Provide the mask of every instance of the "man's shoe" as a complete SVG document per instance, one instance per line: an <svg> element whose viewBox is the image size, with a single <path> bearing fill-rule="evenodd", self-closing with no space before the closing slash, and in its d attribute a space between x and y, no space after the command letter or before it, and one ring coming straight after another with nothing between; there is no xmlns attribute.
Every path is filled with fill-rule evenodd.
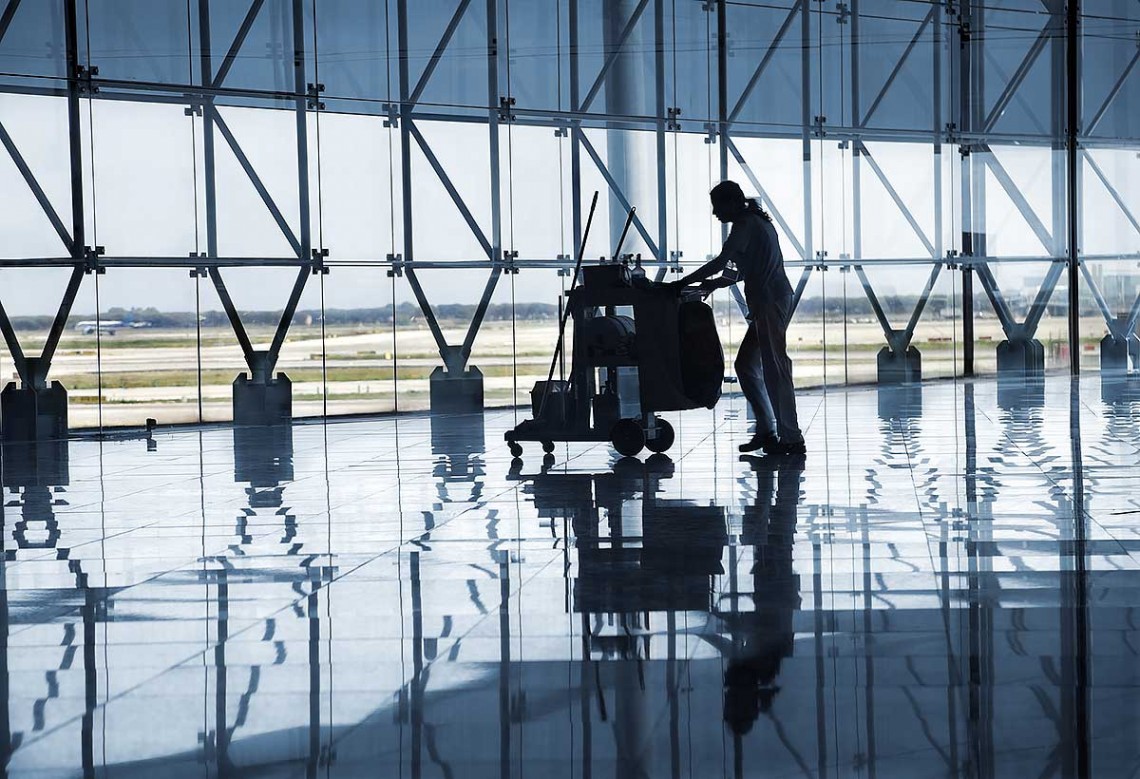
<svg viewBox="0 0 1140 779"><path fill-rule="evenodd" d="M794 441L780 441L777 446L776 450L771 453L787 457L802 457L806 455L806 445L804 440L801 438Z"/></svg>
<svg viewBox="0 0 1140 779"><path fill-rule="evenodd" d="M758 433L753 435L751 439L738 447L739 451L743 453L753 452L761 449L770 454L774 453L779 449L781 445L778 437L770 433L766 433L760 434Z"/></svg>

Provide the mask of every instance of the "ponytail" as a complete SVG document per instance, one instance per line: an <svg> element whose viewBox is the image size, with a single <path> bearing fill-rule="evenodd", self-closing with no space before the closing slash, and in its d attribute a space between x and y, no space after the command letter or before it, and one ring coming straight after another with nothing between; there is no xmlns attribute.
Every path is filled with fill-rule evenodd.
<svg viewBox="0 0 1140 779"><path fill-rule="evenodd" d="M773 221L770 214L762 208L758 198L747 198L745 203L746 211L756 214L766 221L770 223Z"/></svg>

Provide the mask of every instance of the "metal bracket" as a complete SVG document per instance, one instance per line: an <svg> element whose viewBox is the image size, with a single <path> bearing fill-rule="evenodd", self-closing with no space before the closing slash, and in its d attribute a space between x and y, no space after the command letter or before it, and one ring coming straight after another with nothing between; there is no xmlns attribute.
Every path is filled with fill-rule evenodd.
<svg viewBox="0 0 1140 779"><path fill-rule="evenodd" d="M94 247L88 246L84 246L84 273L87 274L95 273L97 275L104 275L107 269L99 264L98 258L105 255L105 247L98 245Z"/></svg>
<svg viewBox="0 0 1140 779"><path fill-rule="evenodd" d="M99 75L99 68L96 66L90 66L76 65L75 77L78 83L78 91L80 95L93 95L99 93L99 87L93 83L93 79Z"/></svg>
<svg viewBox="0 0 1140 779"><path fill-rule="evenodd" d="M386 255L386 260L390 263L392 263L392 267L388 269L386 275L390 278L403 278L403 259L402 254L394 254L390 253Z"/></svg>
<svg viewBox="0 0 1140 779"><path fill-rule="evenodd" d="M398 128L400 119L399 116L399 108L395 104L385 103L381 107L385 113L387 118L383 122L384 128Z"/></svg>
<svg viewBox="0 0 1140 779"><path fill-rule="evenodd" d="M313 263L311 267L311 271L312 275L328 275L330 269L322 261L329 256L329 250L325 248L318 249L314 248L311 252Z"/></svg>
<svg viewBox="0 0 1140 779"><path fill-rule="evenodd" d="M668 120L666 124L666 129L670 131L681 131L681 126L677 119L682 113L682 109L679 107L668 107L667 112Z"/></svg>
<svg viewBox="0 0 1140 779"><path fill-rule="evenodd" d="M817 138L822 138L826 136L825 124L827 120L827 117L822 115L818 115L814 117L812 128L812 135Z"/></svg>
<svg viewBox="0 0 1140 779"><path fill-rule="evenodd" d="M703 125L706 131L706 136L704 139L704 144L715 144L717 141L718 134L717 124L710 122Z"/></svg>
<svg viewBox="0 0 1140 779"><path fill-rule="evenodd" d="M325 85L322 83L308 83L306 91L307 97L307 106L309 110L320 111L325 109L325 103L319 100L319 95L325 91Z"/></svg>
<svg viewBox="0 0 1140 779"><path fill-rule="evenodd" d="M515 98L508 96L500 96L499 101L499 107L498 111L500 121L507 122L513 121L517 118L511 109L516 103Z"/></svg>

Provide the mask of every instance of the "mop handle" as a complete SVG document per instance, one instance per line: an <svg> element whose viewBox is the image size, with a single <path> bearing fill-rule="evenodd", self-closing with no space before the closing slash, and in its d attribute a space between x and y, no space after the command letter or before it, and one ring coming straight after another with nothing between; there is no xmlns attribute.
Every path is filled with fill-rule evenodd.
<svg viewBox="0 0 1140 779"><path fill-rule="evenodd" d="M567 304L560 319L557 344L548 374L548 378L544 388L543 397L539 407L539 418L543 415L555 369L562 351L564 342L564 332L570 309L567 292ZM570 288L571 293L577 283L583 259L585 247L590 231L599 193L596 189L593 195L587 220L580 245Z"/></svg>

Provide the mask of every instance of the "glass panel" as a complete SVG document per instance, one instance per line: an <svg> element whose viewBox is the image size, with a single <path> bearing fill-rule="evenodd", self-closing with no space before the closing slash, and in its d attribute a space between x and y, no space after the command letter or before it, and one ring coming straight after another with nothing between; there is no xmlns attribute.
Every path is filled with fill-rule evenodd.
<svg viewBox="0 0 1140 779"><path fill-rule="evenodd" d="M398 144L391 143L399 137L383 127L380 118L321 113L319 117L320 163L313 169L319 172L319 193L315 174L311 176L312 209L321 216L315 243L327 249L331 261L382 262L393 252L396 239L394 232L402 219Z"/></svg>
<svg viewBox="0 0 1140 779"><path fill-rule="evenodd" d="M924 2L899 3L888 0L872 0L858 4L858 16L849 20L851 43L858 51L854 53L852 67L858 66L857 100L852 104L853 125L916 131L939 129L936 110L944 111L948 104L944 97L945 79L950 67L946 54L941 4ZM846 93L851 79L845 79L842 87ZM936 42L941 51L934 51Z"/></svg>
<svg viewBox="0 0 1140 779"><path fill-rule="evenodd" d="M683 130L700 134L707 131L706 123L718 117L717 92L717 52L715 41L717 22L715 3L667 3L664 12L665 85L667 108L680 109L675 118Z"/></svg>
<svg viewBox="0 0 1140 779"><path fill-rule="evenodd" d="M802 71L804 36L803 27L804 13L794 9L792 0L780 0L776 3L760 5L726 4L729 51L740 56L728 56L727 64L728 117L730 121L752 125L767 125L771 131L798 134L802 121L802 107L805 94ZM753 132L737 127L735 133Z"/></svg>
<svg viewBox="0 0 1140 779"><path fill-rule="evenodd" d="M68 424L73 429L88 429L98 427L102 424L99 401L101 396L100 368L102 333L91 327L97 320L96 284L91 274L83 278L53 360L48 380L60 382L68 392ZM32 296L44 295L42 311L58 305L59 297L50 293L44 294L43 287L36 285L29 291ZM25 346L25 354L36 354ZM64 273L70 277L70 269Z"/></svg>
<svg viewBox="0 0 1140 779"><path fill-rule="evenodd" d="M294 112L264 108L218 108L217 114L233 139L233 146L220 126L214 129L218 246L219 257L298 257L297 249L290 241L301 241L296 117ZM264 188L285 225L281 226L255 184L254 175ZM253 176L244 168L243 159L249 163ZM206 182L206 172L203 168L199 179Z"/></svg>
<svg viewBox="0 0 1140 779"><path fill-rule="evenodd" d="M10 150L0 148L0 189L4 194L4 208L0 210L0 231L5 237L5 257L69 258L70 253L60 231L70 240L73 228L71 209L71 174L70 170L67 101L63 98L0 93L0 123L16 153L46 200L59 225L58 230Z"/></svg>
<svg viewBox="0 0 1140 779"><path fill-rule="evenodd" d="M325 347L328 383L328 415L394 411L395 405L395 336L392 306L392 282L383 266L365 267L333 267L325 278L324 298L326 331Z"/></svg>
<svg viewBox="0 0 1140 779"><path fill-rule="evenodd" d="M562 111L569 110L568 27L569 4L555 0L506 0L509 31L508 72L510 88L509 93L516 101L515 108L522 110L546 109Z"/></svg>
<svg viewBox="0 0 1140 779"><path fill-rule="evenodd" d="M381 113L383 109L377 102L392 99L390 93L397 87L396 58L387 44L386 36L389 25L389 9L374 0L320 0L316 5L316 46L319 81L325 87L322 98L329 110L357 113Z"/></svg>
<svg viewBox="0 0 1140 779"><path fill-rule="evenodd" d="M251 89L278 92L295 92L293 16L295 3L291 0L263 0L243 39L240 32L253 4L244 0L237 2L209 3L210 70L214 81L213 86L234 89ZM200 36L193 41L194 51L201 57L202 41ZM236 42L236 57L227 57ZM305 12L307 18L309 3L299 3ZM195 71L200 75L201 64L196 64ZM234 102L235 98L228 98L226 102ZM312 39L306 35L306 43Z"/></svg>
<svg viewBox="0 0 1140 779"><path fill-rule="evenodd" d="M436 122L417 122L416 126L423 138L423 144L411 140L412 170L412 189L409 194L412 211L415 259L422 261L457 260L489 260L489 254L430 161L432 155L488 245L492 244L491 201L491 161L487 127L482 125Z"/></svg>
<svg viewBox="0 0 1140 779"><path fill-rule="evenodd" d="M982 36L983 63L977 63L984 73L984 84L982 109L983 123L978 130L984 134L1010 134L1051 137L1063 129L1058 120L1064 116L1064 80L1058 68L1063 68L1065 38L1063 17L1051 16L1037 0L1007 0L1000 3L987 3L981 13L985 28L995 33ZM1056 66L1058 56L1062 65Z"/></svg>
<svg viewBox="0 0 1140 779"><path fill-rule="evenodd" d="M313 416L323 413L324 376L319 283L309 276L282 350L274 373L285 372L293 382L293 412L295 416ZM249 370L213 283L204 279L201 287L203 372L202 377L203 417L208 421L227 421L232 419L232 383L240 372L248 374ZM234 267L221 269L220 274L244 325L255 351L268 350L271 344L284 307L298 278L298 269L279 267Z"/></svg>
<svg viewBox="0 0 1140 779"><path fill-rule="evenodd" d="M67 77L64 12L64 0L37 0L20 4L12 15L6 31L0 37L0 74L0 84L17 84L24 81L23 86L31 85L17 76L32 76L62 78Z"/></svg>
<svg viewBox="0 0 1140 779"><path fill-rule="evenodd" d="M126 80L160 83L190 83L196 80L191 71L190 42L190 8L198 6L179 0L87 0L87 54L90 64L99 68L98 76L102 79Z"/></svg>
<svg viewBox="0 0 1140 779"><path fill-rule="evenodd" d="M654 44L654 18L653 3L639 3L634 0L596 0L582 0L578 5L577 43L578 50L579 111L629 117L654 117L658 114L656 87L658 72Z"/></svg>
<svg viewBox="0 0 1140 779"><path fill-rule="evenodd" d="M105 247L108 256L185 258L198 249L195 219L194 127L183 106L154 103L100 100L91 102L94 145L91 152L95 198L93 204L98 243Z"/></svg>
<svg viewBox="0 0 1140 779"><path fill-rule="evenodd" d="M435 58L435 52L461 4L459 0L421 0L408 5L407 35L408 41L407 58L409 97L415 96L415 90L422 84L417 105L422 110L440 110L451 115L485 115L485 107L497 104L497 98L488 94L488 44L487 3L470 2L459 16L450 39L439 58ZM470 109L483 106L479 112ZM458 107L470 107L463 111Z"/></svg>
<svg viewBox="0 0 1140 779"><path fill-rule="evenodd" d="M194 281L186 269L113 268L98 278L100 310L98 319L102 397L102 422L105 427L131 426L143 427L149 417L161 423L187 423L199 421L199 366L197 342L198 318ZM89 325L80 332L90 331Z"/></svg>
<svg viewBox="0 0 1140 779"><path fill-rule="evenodd" d="M1140 7L1123 1L1082 5L1081 85L1084 115L1080 132L1096 138L1140 140L1140 81L1132 72L1137 63L1136 31L1140 25Z"/></svg>
<svg viewBox="0 0 1140 779"><path fill-rule="evenodd" d="M396 342L397 400L397 411L402 412L427 410L429 406L429 377L432 370L442 365L439 349L429 328L427 320L416 301L407 277L396 280L395 289ZM430 289L427 293L431 301Z"/></svg>

